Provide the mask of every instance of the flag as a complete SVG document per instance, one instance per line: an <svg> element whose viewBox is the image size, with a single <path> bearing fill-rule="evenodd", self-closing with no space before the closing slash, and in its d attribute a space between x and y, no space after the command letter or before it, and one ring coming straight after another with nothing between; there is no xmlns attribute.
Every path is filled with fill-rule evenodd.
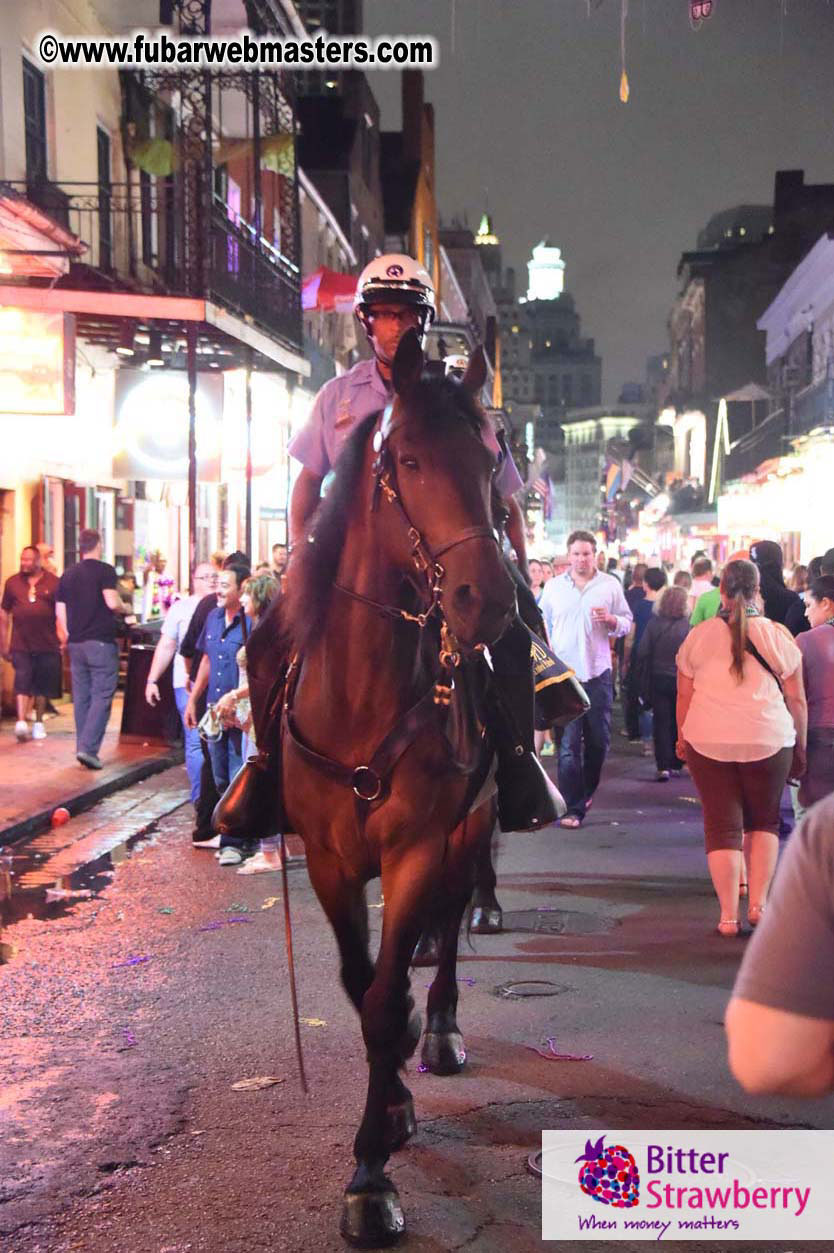
<svg viewBox="0 0 834 1253"><path fill-rule="evenodd" d="M552 495L551 484L548 473L545 471L533 480L532 486L532 490L538 494L542 499L543 517L545 521L551 519L552 505Z"/></svg>

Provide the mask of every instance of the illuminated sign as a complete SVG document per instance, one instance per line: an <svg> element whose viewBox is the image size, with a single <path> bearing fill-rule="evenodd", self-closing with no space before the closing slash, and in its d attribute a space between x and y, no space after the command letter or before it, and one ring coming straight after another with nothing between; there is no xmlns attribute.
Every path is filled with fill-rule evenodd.
<svg viewBox="0 0 834 1253"><path fill-rule="evenodd" d="M188 381L184 372L172 370L149 373L133 370L119 370L116 375L114 449L113 473L115 477L142 480L153 479L186 480L188 475ZM197 476L203 482L219 482L222 439L223 381L221 375L199 375L197 384L196 403Z"/></svg>
<svg viewBox="0 0 834 1253"><path fill-rule="evenodd" d="M21 414L73 414L75 405L75 320L72 314L42 312L3 305L0 309L0 411Z"/></svg>

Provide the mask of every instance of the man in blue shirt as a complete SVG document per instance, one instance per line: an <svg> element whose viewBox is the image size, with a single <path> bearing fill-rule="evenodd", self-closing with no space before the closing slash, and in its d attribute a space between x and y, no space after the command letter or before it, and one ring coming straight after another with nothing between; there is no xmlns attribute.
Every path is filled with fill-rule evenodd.
<svg viewBox="0 0 834 1253"><path fill-rule="evenodd" d="M199 719L198 702L205 691L209 704L213 704L238 685L238 651L245 643L252 625L243 612L240 602L240 587L248 572L242 567L229 567L221 572L218 579L217 606L207 616L196 647L203 654L184 714L184 720L188 728L196 727ZM218 739L207 741L217 793L221 796L242 766L242 732L237 728L226 728Z"/></svg>
<svg viewBox="0 0 834 1253"><path fill-rule="evenodd" d="M291 439L288 451L302 463L290 500L290 536L293 546L303 538L320 499L323 481L333 467L348 437L367 416L383 411L393 398L392 367L399 342L409 329L423 336L435 314L435 299L431 277L415 260L402 254L389 254L369 262L358 279L354 310L373 350L373 359L358 362L349 372L326 383L318 394L308 423ZM534 696L530 635L518 619L490 651L500 703L505 716L491 726L499 760L497 776L500 824L503 830L537 829L555 820L563 810L561 798L539 764L533 748L533 708ZM250 765L251 792L242 781L217 812L219 830L241 829L255 820L262 831L273 821L266 811L270 792L276 789L268 780L267 744L270 735L262 720L271 702L271 689L284 661L268 617L259 627L247 653L247 672L261 762ZM492 428L485 428L483 439L496 457L495 488L509 508L511 522L508 532L522 566L526 568L523 520L513 495L523 484L511 456L505 455Z"/></svg>

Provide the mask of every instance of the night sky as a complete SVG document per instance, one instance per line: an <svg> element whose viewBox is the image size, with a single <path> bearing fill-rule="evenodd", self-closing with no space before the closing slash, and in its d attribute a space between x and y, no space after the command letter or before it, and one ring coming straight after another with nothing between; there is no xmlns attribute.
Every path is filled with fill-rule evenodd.
<svg viewBox="0 0 834 1253"><path fill-rule="evenodd" d="M621 0L590 0L560 0L365 0L365 27L369 35L431 33L440 41L441 66L426 75L426 94L436 112L438 206L446 219L467 213L470 226L476 226L487 199L507 264L513 264L526 290L526 263L533 245L546 234L562 249L569 291L575 296L585 335L593 335L603 360L603 398L614 401L624 380L643 380L646 356L666 349L666 316L676 293L676 267L680 252L695 247L697 234L714 212L742 203L771 203L775 170L804 167L807 182L834 182L834 4L829 0L715 0L712 17L695 32L690 28L688 0L630 0L626 31L626 62L632 97L625 106L619 101ZM387 130L400 126L399 74L370 74Z"/></svg>

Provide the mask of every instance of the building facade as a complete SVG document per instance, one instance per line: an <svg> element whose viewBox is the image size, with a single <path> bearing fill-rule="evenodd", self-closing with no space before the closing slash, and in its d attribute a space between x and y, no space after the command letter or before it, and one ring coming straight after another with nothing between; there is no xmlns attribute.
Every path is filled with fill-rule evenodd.
<svg viewBox="0 0 834 1253"><path fill-rule="evenodd" d="M33 55L35 36L45 27L96 37L159 24L159 3L102 0L93 7L82 0L48 1L36 8L4 5L0 14L0 182L0 357L5 399L1 416L0 507L3 521L0 579L16 568L21 545L42 540L52 545L60 569L77 559L79 531L92 525L103 533L105 557L141 580L151 554L160 550L178 587L188 587L191 564L218 549L243 548L259 559L262 509L276 536L283 527L288 487L286 446L292 425L307 412L300 295L301 260L292 81L281 75L146 72L143 77L106 70L83 74L43 68ZM241 0L174 0L170 17L176 31L214 34L243 28L252 10ZM257 8L256 33L303 34L295 8L277 1ZM48 252L54 274L43 272Z"/></svg>

